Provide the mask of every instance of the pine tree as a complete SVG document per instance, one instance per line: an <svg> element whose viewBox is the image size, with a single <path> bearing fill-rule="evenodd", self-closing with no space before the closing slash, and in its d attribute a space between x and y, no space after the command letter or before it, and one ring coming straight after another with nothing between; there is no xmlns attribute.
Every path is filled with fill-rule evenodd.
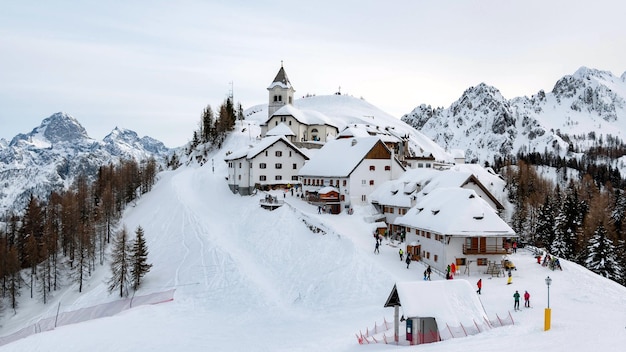
<svg viewBox="0 0 626 352"><path fill-rule="evenodd" d="M619 277L618 273L620 273L621 269L618 263L616 254L617 252L615 247L607 235L607 232L603 225L599 225L593 235L590 239L588 245L588 256L585 262L585 266L592 271L602 276L613 280L618 281Z"/></svg>
<svg viewBox="0 0 626 352"><path fill-rule="evenodd" d="M214 141L215 137L215 120L213 111L210 105L206 105L208 106L204 109L201 124L201 142L205 143Z"/></svg>
<svg viewBox="0 0 626 352"><path fill-rule="evenodd" d="M112 275L108 282L109 287L108 288L109 292L113 292L114 290L119 289L120 298L128 295L128 289L130 285L131 255L131 248L126 228L124 227L116 236L113 241L113 246L111 254L111 271Z"/></svg>
<svg viewBox="0 0 626 352"><path fill-rule="evenodd" d="M540 206L538 216L537 226L535 236L535 245L545 246L553 242L554 238L555 211L554 206L554 201L550 195L546 195L543 205Z"/></svg>
<svg viewBox="0 0 626 352"><path fill-rule="evenodd" d="M135 232L136 234L136 238L132 246L131 255L131 280L133 288L135 291L140 287L142 277L149 272L152 265L147 263L148 251L146 242L144 236L144 231L141 226L138 226Z"/></svg>

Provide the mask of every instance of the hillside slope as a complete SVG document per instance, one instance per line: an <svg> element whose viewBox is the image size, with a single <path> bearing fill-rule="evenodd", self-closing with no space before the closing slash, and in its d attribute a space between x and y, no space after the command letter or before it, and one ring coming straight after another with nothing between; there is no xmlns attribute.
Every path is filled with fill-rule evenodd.
<svg viewBox="0 0 626 352"><path fill-rule="evenodd" d="M123 220L128 229L144 228L150 251L149 259L154 265L137 295L176 288L174 302L137 307L112 317L62 327L0 347L0 351L173 351L320 351L395 351L399 347L391 345L359 346L354 334L394 316L392 310L383 306L395 282L421 279L424 267L416 262L409 267L399 261L395 244L385 242L379 255L373 254L372 225L362 219L368 215L368 208L357 208L354 215L317 214L316 208L286 194L285 200L290 204L272 212L261 209L257 202L263 196L241 197L230 193L225 182L226 166L223 149L214 155L215 171L210 165L182 167L177 170L161 173L154 188L125 213ZM424 351L474 351L585 350L616 351L626 344L626 288L604 279L573 263L563 262L564 271L551 271L537 264L529 252L521 250L511 258L518 267L510 287L502 277L492 279L480 272L454 279L468 279L473 287L478 278L483 278L483 293L480 298L489 317L506 316L513 305L512 293L516 290L530 290L534 308L512 313L516 324L490 330L482 334L419 347ZM102 267L90 281L86 295L77 297L70 291L56 294L55 299L47 308L52 314L59 300L75 309L117 299L106 292L107 267ZM550 301L553 311L552 331L543 332L543 308L547 304L544 279L549 274L553 279ZM239 129L225 142L225 149L248 143L249 135ZM20 328L15 323L24 312L7 320L0 334ZM311 232L310 227L320 228L323 232Z"/></svg>

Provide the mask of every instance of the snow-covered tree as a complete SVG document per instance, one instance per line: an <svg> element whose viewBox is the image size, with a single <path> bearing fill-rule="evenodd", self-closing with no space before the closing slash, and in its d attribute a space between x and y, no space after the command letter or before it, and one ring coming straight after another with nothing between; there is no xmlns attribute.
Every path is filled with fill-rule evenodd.
<svg viewBox="0 0 626 352"><path fill-rule="evenodd" d="M607 231L603 225L599 225L593 235L590 239L588 245L588 255L585 261L585 266L592 271L604 277L617 281L621 272L621 269L616 256L617 251L613 243L607 235Z"/></svg>
<svg viewBox="0 0 626 352"><path fill-rule="evenodd" d="M538 211L538 215L537 224L535 235L535 240L533 244L538 245L546 246L553 242L555 233L555 202L550 195L546 195L544 202L540 207Z"/></svg>

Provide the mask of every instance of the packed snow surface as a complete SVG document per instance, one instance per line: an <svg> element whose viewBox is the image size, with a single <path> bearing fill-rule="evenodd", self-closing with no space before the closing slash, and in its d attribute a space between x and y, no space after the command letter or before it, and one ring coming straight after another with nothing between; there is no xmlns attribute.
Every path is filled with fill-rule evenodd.
<svg viewBox="0 0 626 352"><path fill-rule="evenodd" d="M408 267L399 260L397 243L384 240L379 254L374 254L373 230L378 225L363 220L372 213L368 207L356 207L353 215L317 214L317 208L288 193L273 193L286 201L286 205L273 211L264 210L258 205L264 194L248 197L233 195L226 186L227 165L223 161L227 149L235 150L250 143L248 131L234 133L213 157L215 164L184 166L174 171L161 172L153 190L127 209L122 221L130 232L142 225L148 242L150 262L154 265L137 295L176 289L173 302L139 306L110 317L62 327L28 337L0 347L0 351L375 351L416 350L412 347L379 344L359 345L354 334L393 318L393 309L383 307L395 283L422 280L423 264L415 262ZM626 288L596 275L576 264L562 260L563 271L552 271L538 264L530 251L520 249L509 257L516 265L511 286L505 277L492 277L481 272L456 275L453 280L467 280L472 289L482 277L482 294L478 296L488 318L511 315L516 324L492 329L476 335L420 346L419 351L524 351L622 351L626 343ZM109 272L106 266L98 269L80 296L72 285L57 293L50 304L44 306L22 297L22 306L17 315L4 320L0 335L6 335L37 319L54 315L57 305L78 309L118 299L105 290ZM532 307L513 312L513 292L530 291ZM544 280L549 275L553 280L550 288L551 330L543 332L544 310L547 304L548 291ZM455 307L443 298L433 297L423 305L448 309ZM474 290L463 290L468 300L476 300ZM434 282L443 279L433 273Z"/></svg>

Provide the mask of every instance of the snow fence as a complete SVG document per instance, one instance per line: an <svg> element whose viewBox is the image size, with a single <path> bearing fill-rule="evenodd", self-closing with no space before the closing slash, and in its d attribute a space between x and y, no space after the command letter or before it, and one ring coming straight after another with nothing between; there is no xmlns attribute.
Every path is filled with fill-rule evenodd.
<svg viewBox="0 0 626 352"><path fill-rule="evenodd" d="M491 319L480 322L473 321L474 323L466 326L461 323L459 325L451 326L445 323L445 328L437 332L430 331L424 333L419 337L419 341L434 340L444 341L449 339L466 337L470 335L474 335L489 329L509 325L514 325L514 321L509 311L503 318L496 314L496 319ZM366 328L365 332L361 331L355 335L359 344L372 344L379 343L405 345L410 345L409 341L405 340L403 332L397 339L393 332L393 323L383 317L383 323L379 324L375 322L373 327ZM405 323L401 321L400 328L401 332L405 331Z"/></svg>
<svg viewBox="0 0 626 352"><path fill-rule="evenodd" d="M59 326L73 324L100 318L113 316L125 310L141 305L156 304L168 302L173 300L175 289L133 297L71 311L57 313L55 316L42 319L35 323L7 336L0 337L0 346L29 336L38 333L52 330Z"/></svg>

